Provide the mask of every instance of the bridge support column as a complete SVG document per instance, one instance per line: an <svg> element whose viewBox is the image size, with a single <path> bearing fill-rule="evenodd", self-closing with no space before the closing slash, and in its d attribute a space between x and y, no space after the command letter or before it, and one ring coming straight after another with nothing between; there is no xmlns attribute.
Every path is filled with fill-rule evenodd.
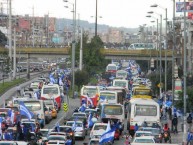
<svg viewBox="0 0 193 145"><path fill-rule="evenodd" d="M27 79L30 79L30 64L29 66L30 62L29 64L30 59L30 55L31 54L27 53Z"/></svg>

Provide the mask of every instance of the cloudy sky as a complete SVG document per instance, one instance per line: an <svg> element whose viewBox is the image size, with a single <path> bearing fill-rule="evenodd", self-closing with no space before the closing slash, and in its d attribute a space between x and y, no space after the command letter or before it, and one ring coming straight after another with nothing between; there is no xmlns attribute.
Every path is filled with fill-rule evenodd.
<svg viewBox="0 0 193 145"><path fill-rule="evenodd" d="M172 20L173 10L173 0L98 0L98 16L103 17L98 19L98 24L106 24L112 26L119 27L123 26L129 28L135 28L139 26L144 24L153 25L150 21L154 18L147 18L147 11L153 11L163 15L163 18L165 18L165 12L163 8L167 8L168 10L168 16L169 20ZM32 15L33 9L34 6L34 16L43 16L49 13L50 16L61 18L72 18L72 4L75 0L67 0L70 2L63 2L63 0L12 0L12 13L15 14L21 15L27 14ZM79 14L81 20L86 20L90 22L95 22L95 18L90 17L95 16L96 6L96 0L77 0L77 18ZM162 8L151 8L150 5L157 4L161 6ZM3 3L4 11L6 11L7 3L6 5L6 0L0 0L4 2ZM64 8L67 4L70 8ZM154 17L159 17L155 13Z"/></svg>

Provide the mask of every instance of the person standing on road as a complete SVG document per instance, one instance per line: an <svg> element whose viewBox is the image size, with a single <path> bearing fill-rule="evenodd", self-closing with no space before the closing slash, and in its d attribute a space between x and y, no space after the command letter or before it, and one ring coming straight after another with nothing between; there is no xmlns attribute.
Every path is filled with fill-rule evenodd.
<svg viewBox="0 0 193 145"><path fill-rule="evenodd" d="M17 95L21 96L21 88L19 84L18 83L16 90L17 88Z"/></svg>
<svg viewBox="0 0 193 145"><path fill-rule="evenodd" d="M191 131L192 123L192 117L190 112L187 118L188 128L189 131Z"/></svg>
<svg viewBox="0 0 193 145"><path fill-rule="evenodd" d="M177 128L178 123L178 119L176 114L174 114L174 118L172 120L172 124L174 131L174 133L178 133Z"/></svg>

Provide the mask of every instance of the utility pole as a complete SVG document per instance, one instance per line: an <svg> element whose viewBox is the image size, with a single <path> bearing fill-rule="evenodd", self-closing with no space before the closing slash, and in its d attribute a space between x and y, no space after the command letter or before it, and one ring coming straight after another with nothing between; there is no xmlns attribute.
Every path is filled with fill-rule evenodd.
<svg viewBox="0 0 193 145"><path fill-rule="evenodd" d="M32 12L32 16L33 14L32 19L32 23L33 35L33 48L34 46L34 7L33 5Z"/></svg>
<svg viewBox="0 0 193 145"><path fill-rule="evenodd" d="M167 90L167 48L168 50L167 46L168 48L167 42L168 44L167 39L168 41L167 36L167 8L165 9L166 11L166 19L165 32L165 93Z"/></svg>
<svg viewBox="0 0 193 145"><path fill-rule="evenodd" d="M97 7L98 3L97 5L97 0L96 1L96 10L95 23L95 38L97 35L97 19L98 15L97 17L98 13L97 15L97 10L98 8Z"/></svg>
<svg viewBox="0 0 193 145"><path fill-rule="evenodd" d="M82 49L83 41L83 37L82 39L83 35L83 31L81 27L80 41L80 57L79 68L81 72L82 68L83 56L83 47Z"/></svg>
<svg viewBox="0 0 193 145"><path fill-rule="evenodd" d="M9 54L10 64L8 65L11 65L11 68L10 68L12 71L12 12L11 8L12 10L11 4L12 6L11 1L12 0L9 0L9 31L8 36L9 40L8 38L9 42ZM11 72L10 70L9 76L9 80L11 80Z"/></svg>
<svg viewBox="0 0 193 145"><path fill-rule="evenodd" d="M13 63L13 79L16 79L16 30L14 27L14 50Z"/></svg>
<svg viewBox="0 0 193 145"><path fill-rule="evenodd" d="M186 91L186 81L187 73L186 69L187 71L186 65L186 61L187 63L186 58L186 39L187 35L186 30L186 12L184 9L184 64L183 64L184 66L183 71L184 85L183 95L184 103L184 115L183 119L184 123L183 121L184 125L183 140L184 144L186 141L186 98L187 100L186 96L187 98L186 94L187 96ZM184 0L184 7L186 7L186 0Z"/></svg>
<svg viewBox="0 0 193 145"><path fill-rule="evenodd" d="M160 47L162 47L161 43L162 45L162 15L160 15L160 44L159 42L160 46L159 44L160 49L159 47L160 53L160 97L161 99L162 87L162 48Z"/></svg>

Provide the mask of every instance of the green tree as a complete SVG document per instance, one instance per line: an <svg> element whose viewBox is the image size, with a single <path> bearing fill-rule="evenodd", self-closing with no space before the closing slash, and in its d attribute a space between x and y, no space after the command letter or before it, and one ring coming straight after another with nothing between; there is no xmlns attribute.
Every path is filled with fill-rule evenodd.
<svg viewBox="0 0 193 145"><path fill-rule="evenodd" d="M80 87L83 85L88 84L89 80L88 74L87 71L83 70L81 71L79 70L75 72L75 76L76 80L75 78L75 83L78 87L78 90L80 90Z"/></svg>
<svg viewBox="0 0 193 145"><path fill-rule="evenodd" d="M3 47L7 44L7 36L6 38L5 34L0 31L0 46L4 46Z"/></svg>
<svg viewBox="0 0 193 145"><path fill-rule="evenodd" d="M104 70L109 61L110 60L106 60L104 56L101 52L100 49L104 47L104 45L102 41L99 36L96 36L92 38L90 42L88 42L88 36L87 34L83 34L83 62L84 68L88 73L88 74L90 77L94 75L94 74ZM76 46L76 62L79 62L79 55L80 41L79 41Z"/></svg>
<svg viewBox="0 0 193 145"><path fill-rule="evenodd" d="M187 111L188 112L192 112L193 110L192 105L193 107L193 100L192 102L193 98L193 87L188 87L187 90L187 96L186 100L187 106L186 104L187 108L186 107ZM184 107L184 101L183 97L184 99L183 92L180 92L179 95L179 100L177 101L175 101L175 106L180 109L183 109Z"/></svg>

